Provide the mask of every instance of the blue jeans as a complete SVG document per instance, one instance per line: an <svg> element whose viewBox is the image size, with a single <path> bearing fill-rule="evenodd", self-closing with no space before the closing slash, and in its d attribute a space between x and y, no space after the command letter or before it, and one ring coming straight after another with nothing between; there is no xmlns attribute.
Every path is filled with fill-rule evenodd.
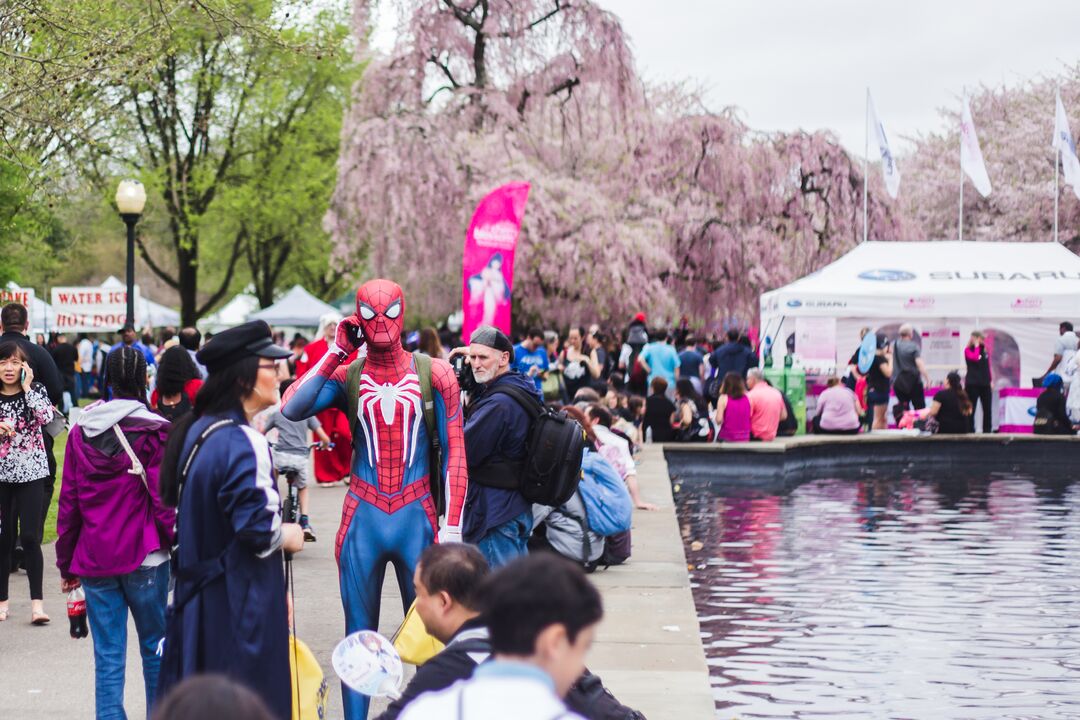
<svg viewBox="0 0 1080 720"><path fill-rule="evenodd" d="M477 542L477 546L488 562L492 570L505 565L516 558L527 554L527 543L532 531L533 523L532 509L529 509L518 516L491 529Z"/></svg>
<svg viewBox="0 0 1080 720"><path fill-rule="evenodd" d="M127 720L123 707L127 638L127 616L130 609L138 633L146 695L146 708L149 715L156 690L161 659L157 654L157 648L165 633L165 616L169 579L169 562L150 568L140 568L126 575L81 578L86 597L87 614L94 647L96 716L98 720L117 718Z"/></svg>
<svg viewBox="0 0 1080 720"><path fill-rule="evenodd" d="M90 390L93 385L93 372L81 372L78 377L80 386L80 397L84 398L89 396Z"/></svg>

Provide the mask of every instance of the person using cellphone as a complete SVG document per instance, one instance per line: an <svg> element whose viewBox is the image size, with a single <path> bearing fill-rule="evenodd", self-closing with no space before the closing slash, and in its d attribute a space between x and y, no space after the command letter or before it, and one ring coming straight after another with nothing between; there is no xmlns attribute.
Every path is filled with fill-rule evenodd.
<svg viewBox="0 0 1080 720"><path fill-rule="evenodd" d="M23 561L30 588L32 625L45 625L51 620L43 608L43 558L41 547L43 527L41 513L45 482L49 472L42 429L53 417L53 408L43 386L34 381L34 374L20 345L12 340L0 340L0 623L9 617L9 578L11 558L9 550L14 544L16 525L23 552Z"/></svg>

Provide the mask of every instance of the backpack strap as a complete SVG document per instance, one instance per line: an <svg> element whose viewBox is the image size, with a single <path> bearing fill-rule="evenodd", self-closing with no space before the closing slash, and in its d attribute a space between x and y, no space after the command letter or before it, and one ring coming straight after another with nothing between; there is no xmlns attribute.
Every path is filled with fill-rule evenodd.
<svg viewBox="0 0 1080 720"><path fill-rule="evenodd" d="M196 440L191 449L182 467L179 480L181 489L189 471L192 463L201 448L208 438L218 430L227 426L236 424L234 420L226 418L215 421L205 428Z"/></svg>
<svg viewBox="0 0 1080 720"><path fill-rule="evenodd" d="M219 555L195 564L191 567L180 569L178 565L179 557L179 511L176 520L176 534L177 544L172 548L170 569L173 577L186 583L184 589L173 594L170 605L175 613L204 588L223 574L225 558L237 543L235 537ZM236 424L233 419L225 418L216 421L207 426L200 434L193 445L182 465L178 480L177 509L179 509L184 485L194 459L209 437L222 428Z"/></svg>
<svg viewBox="0 0 1080 720"><path fill-rule="evenodd" d="M365 358L359 358L348 365L346 376L346 385L348 412L348 420L351 437L355 438L356 434L356 425L358 418L358 399L360 377L364 366Z"/></svg>
<svg viewBox="0 0 1080 720"><path fill-rule="evenodd" d="M503 383L493 387L487 392L490 394L504 394L509 396L515 400L520 407L529 415L532 421L538 418L544 413L544 407L534 393L527 392L521 388Z"/></svg>
<svg viewBox="0 0 1080 720"><path fill-rule="evenodd" d="M520 478L524 464L523 460L489 460L482 465L469 471L470 481L486 487L520 490ZM484 394L484 398L494 394L504 394L509 396L525 411L529 418L529 430L526 436L526 447L536 420L545 412L545 408L540 402L536 395L515 386L501 384L493 387Z"/></svg>
<svg viewBox="0 0 1080 720"><path fill-rule="evenodd" d="M423 406L423 416L430 442L429 465L429 479L430 491L436 510L436 516L445 514L446 498L443 486L442 469L442 449L435 418L434 397L432 382L432 358L426 354L414 351L413 356L420 387Z"/></svg>
<svg viewBox="0 0 1080 720"><path fill-rule="evenodd" d="M114 424L112 428L117 438L131 462L132 466L127 473L140 476L144 486L149 491L147 476L144 466L134 451L126 436L118 424Z"/></svg>

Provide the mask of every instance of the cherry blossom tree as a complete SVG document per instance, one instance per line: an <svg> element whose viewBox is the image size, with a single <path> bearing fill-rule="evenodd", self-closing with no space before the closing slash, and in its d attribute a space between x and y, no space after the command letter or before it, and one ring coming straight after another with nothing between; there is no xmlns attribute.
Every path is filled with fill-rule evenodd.
<svg viewBox="0 0 1080 720"><path fill-rule="evenodd" d="M754 317L759 293L833 259L857 241L861 233L861 172L832 137L821 134L769 135L753 133L731 112L711 113L683 87L646 87L638 76L628 42L616 17L585 0L476 0L472 2L396 0L401 23L394 46L386 56L363 56L368 63L343 128L338 185L324 224L335 240L337 263L396 278L407 289L412 317L429 319L453 311L460 301L461 248L469 217L478 200L493 187L511 180L529 180L532 188L515 265L514 316L518 325L538 320L560 325L597 320L619 324L639 309L659 320L690 313L697 321L729 316ZM899 226L891 207L880 202L880 180L874 186L871 209L875 229L893 237ZM358 37L368 33L369 1L356 0L354 20Z"/></svg>
<svg viewBox="0 0 1080 720"><path fill-rule="evenodd" d="M676 265L669 278L680 291L680 306L699 318L753 317L760 294L820 268L850 249L862 239L862 169L857 159L850 158L834 137L826 133L754 134L730 112L717 114L682 112L667 123L656 179L658 190L666 189L670 205L665 221L671 230L672 251ZM904 234L904 225L896 208L888 203L879 174L872 174L869 198L870 238L895 240Z"/></svg>
<svg viewBox="0 0 1080 720"><path fill-rule="evenodd" d="M983 87L969 95L972 114L993 190L989 197L982 198L968 180L964 192L964 238L976 240L1049 241L1053 240L1055 151L1050 147L1054 124L1055 90L1060 87L1063 103L1071 117L1074 135L1080 126L1080 67L1067 69L1062 76L1013 87ZM958 235L959 184L960 180L958 127L959 98L956 107L941 110L948 131L920 136L911 157L904 159L905 187L901 192L902 205L917 235L930 239L956 239ZM1059 239L1075 251L1080 250L1080 202L1061 177Z"/></svg>

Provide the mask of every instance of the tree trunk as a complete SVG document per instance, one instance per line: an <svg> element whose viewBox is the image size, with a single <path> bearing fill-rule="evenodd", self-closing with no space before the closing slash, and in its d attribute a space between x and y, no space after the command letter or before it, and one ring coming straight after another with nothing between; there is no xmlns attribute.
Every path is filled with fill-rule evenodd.
<svg viewBox="0 0 1080 720"><path fill-rule="evenodd" d="M181 321L184 327L194 326L198 316L198 277L197 254L197 240L193 238L191 248L185 248L178 243L177 252L178 269L177 273L178 287L181 304Z"/></svg>

